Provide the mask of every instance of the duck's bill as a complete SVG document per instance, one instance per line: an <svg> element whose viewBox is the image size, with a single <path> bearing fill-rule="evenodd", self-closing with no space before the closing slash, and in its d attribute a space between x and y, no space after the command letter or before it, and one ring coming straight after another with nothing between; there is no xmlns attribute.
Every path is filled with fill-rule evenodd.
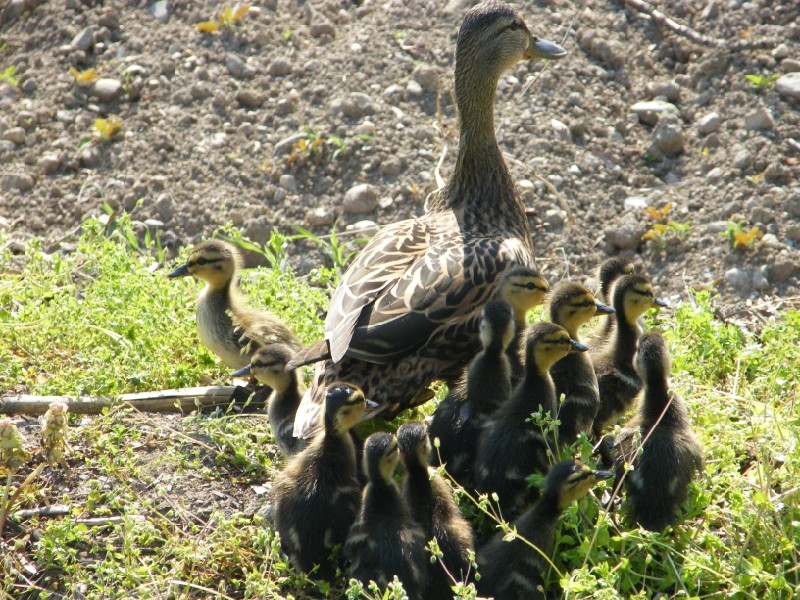
<svg viewBox="0 0 800 600"><path fill-rule="evenodd" d="M248 365L242 368L241 368L233 373L232 372L232 376L237 377L251 376L251 370L250 365Z"/></svg>
<svg viewBox="0 0 800 600"><path fill-rule="evenodd" d="M378 409L380 405L378 403L368 399L365 400L367 410L373 410Z"/></svg>
<svg viewBox="0 0 800 600"><path fill-rule="evenodd" d="M665 300L660 298L655 298L653 304L654 306L663 307L669 307L669 303Z"/></svg>
<svg viewBox="0 0 800 600"><path fill-rule="evenodd" d="M600 470L594 470L593 473L595 480L599 481L602 480L608 479L612 477L612 473L610 471Z"/></svg>
<svg viewBox="0 0 800 600"><path fill-rule="evenodd" d="M587 346L575 340L570 340L571 347L573 352L584 352L588 350Z"/></svg>
<svg viewBox="0 0 800 600"><path fill-rule="evenodd" d="M548 40L531 37L531 41L527 50L524 56L528 59L548 59L550 60L563 58L568 52L560 45Z"/></svg>
<svg viewBox="0 0 800 600"><path fill-rule="evenodd" d="M595 303L596 309L597 314L614 314L615 310L614 308L598 302Z"/></svg>
<svg viewBox="0 0 800 600"><path fill-rule="evenodd" d="M171 278L181 277L190 275L189 268L189 264L184 264L168 274L168 277Z"/></svg>

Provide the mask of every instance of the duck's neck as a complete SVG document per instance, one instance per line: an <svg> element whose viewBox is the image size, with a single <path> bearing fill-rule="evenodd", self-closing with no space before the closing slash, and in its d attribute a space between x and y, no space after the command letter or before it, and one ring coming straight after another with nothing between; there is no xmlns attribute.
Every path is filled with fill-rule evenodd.
<svg viewBox="0 0 800 600"><path fill-rule="evenodd" d="M632 359L637 347L638 339L641 334L641 328L638 324L637 319L631 319L626 316L623 305L619 308L615 307L617 310L616 326L614 332L614 343L613 343L615 358L618 364L630 365L628 369L633 370Z"/></svg>
<svg viewBox="0 0 800 600"><path fill-rule="evenodd" d="M678 400L673 401L673 394L669 389L668 382L663 378L654 378L647 379L644 383L644 396L645 400L643 404L646 422L654 422L660 418L665 422L672 422L679 418L680 412L678 406Z"/></svg>

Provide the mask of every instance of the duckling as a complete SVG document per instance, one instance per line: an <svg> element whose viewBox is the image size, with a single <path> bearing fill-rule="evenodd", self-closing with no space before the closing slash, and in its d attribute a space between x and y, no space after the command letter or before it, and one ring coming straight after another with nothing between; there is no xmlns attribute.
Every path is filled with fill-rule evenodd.
<svg viewBox="0 0 800 600"><path fill-rule="evenodd" d="M555 418L556 405L555 390L549 371L552 365L572 351L584 352L586 347L571 338L565 328L552 323L538 323L528 329L526 345L526 374L522 382L514 391L510 399L493 414L481 432L474 469L477 491L482 492L496 492L499 497L499 507L506 517L519 511L527 502L536 500L538 491L528 486L524 477L536 472L545 473L549 464L550 441L543 434L540 426L531 421L531 414L538 411Z"/></svg>
<svg viewBox="0 0 800 600"><path fill-rule="evenodd" d="M174 278L191 275L204 281L208 284L199 296L196 312L200 341L213 352L231 369L240 369L249 365L252 353L260 346L271 343L284 343L296 351L300 346L294 334L275 316L269 312L255 310L245 305L238 284L238 278L242 263L241 256L237 248L220 240L213 239L204 242L194 247L186 263L170 273L167 277Z"/></svg>
<svg viewBox="0 0 800 600"><path fill-rule="evenodd" d="M332 296L325 324L325 339L299 354L291 366L323 360L297 414L295 434L304 438L318 428L318 416L325 388L338 378L358 381L368 397L395 413L424 401L431 393L418 394L454 365L466 364L480 349L478 330L482 305L495 296L504 274L515 265L534 265L534 255L528 219L495 137L493 103L499 77L519 61L538 58L557 59L567 55L562 47L532 35L516 8L501 2L484 2L472 8L465 16L458 33L455 63L455 95L460 121L460 141L452 179L432 199L429 209L423 216L384 226L354 259Z"/></svg>
<svg viewBox="0 0 800 600"><path fill-rule="evenodd" d="M474 551L474 535L471 527L454 501L451 488L434 470L428 467L428 457L431 448L425 425L419 422L408 422L398 427L397 436L401 453L401 458L407 473L403 488L403 495L414 519L422 526L426 540L436 539L442 554L441 560L427 563L427 584L421 597L430 600L452 598L454 581L466 581L470 574L470 553Z"/></svg>
<svg viewBox="0 0 800 600"><path fill-rule="evenodd" d="M649 333L642 336L634 359L636 370L644 383L644 393L635 417L629 421L616 439L614 448L618 483L625 471L625 463L632 466L624 480L632 516L636 522L651 531L658 531L675 522L677 508L686 500L688 483L704 468L703 451L691 427L685 407L680 397L669 389L671 362L664 339L658 334Z"/></svg>
<svg viewBox="0 0 800 600"><path fill-rule="evenodd" d="M280 451L287 457L293 456L305 447L306 441L293 436L294 418L304 390L301 376L297 370L287 372L284 368L296 351L286 344L270 344L256 351L251 358L249 365L233 373L234 376L254 376L258 382L271 388L272 392L268 400L268 417L272 433Z"/></svg>
<svg viewBox="0 0 800 600"><path fill-rule="evenodd" d="M600 301L605 303L612 302L612 289L613 285L621 276L633 273L635 269L634 264L627 258L620 256L607 258L599 267L596 278L599 283L599 289L596 295ZM590 348L602 345L610 338L611 332L615 321L614 318L610 317L601 320L597 327L592 331L591 335L592 339L589 343Z"/></svg>
<svg viewBox="0 0 800 600"><path fill-rule="evenodd" d="M620 277L613 288L613 306L615 310L615 323L609 343L590 353L597 377L600 394L600 405L593 424L593 432L596 439L600 439L604 427L612 424L631 407L636 396L642 390L642 382L634 369L632 360L642 329L637 320L648 310L654 306L664 307L668 305L665 301L655 297L652 285L645 276L632 274Z"/></svg>
<svg viewBox="0 0 800 600"><path fill-rule="evenodd" d="M481 596L492 596L496 600L537 600L546 598L544 586L544 578L549 569L549 565L540 552L518 539L506 540L504 532L498 532L491 541L478 552L476 561L481 575L477 588ZM512 524L518 535L532 544L547 556L552 556L554 547L554 532L559 516L573 502L584 496L597 482L612 477L609 471L593 470L577 460L569 459L555 464L547 475L541 498L535 504Z"/></svg>
<svg viewBox="0 0 800 600"><path fill-rule="evenodd" d="M399 456L397 440L394 435L384 432L378 432L368 436L364 446L364 468L368 476L368 482L363 491L361 505L357 518L350 529L344 548L344 553L351 562L350 575L365 584L373 580L383 589L397 576L402 583L409 598L421 598L425 583L426 563L425 536L421 527L413 520L408 507L392 479Z"/></svg>
<svg viewBox="0 0 800 600"><path fill-rule="evenodd" d="M579 433L589 433L600 402L598 384L593 365L588 355L584 353L571 353L553 365L550 371L555 387L556 398L565 397L558 410L558 443L564 446L568 446L575 442ZM579 284L563 281L553 289L549 299L549 315L552 322L561 326L567 331L571 339L580 341L578 335L579 327L598 314L613 314L614 309L599 302L589 289Z"/></svg>
<svg viewBox="0 0 800 600"><path fill-rule="evenodd" d="M501 282L498 296L509 303L514 311L515 325L514 336L506 350L511 366L511 380L514 387L524 378L523 351L523 337L527 324L527 313L534 307L542 304L550 289L549 285L546 279L536 271L529 267L521 265L513 268L505 274Z"/></svg>
<svg viewBox="0 0 800 600"><path fill-rule="evenodd" d="M488 416L496 410L510 395L511 387L509 358L506 350L515 333L511 306L504 300L488 302L482 310L480 334L484 349L472 361L466 374L451 390L447 397L439 403L433 414L429 429L430 437L439 439L439 448L432 452L431 463L436 466L446 462L448 473L464 487L472 486L472 469L480 431Z"/></svg>
<svg viewBox="0 0 800 600"><path fill-rule="evenodd" d="M334 545L345 543L349 529L358 513L360 490L357 474L356 451L349 431L359 420L371 402L365 399L361 390L351 384L339 382L330 387L327 392L324 429L302 452L294 456L275 481L273 500L275 528L280 535L282 547L303 571L309 572L319 564L317 575L328 580L335 575L335 567L329 556Z"/></svg>

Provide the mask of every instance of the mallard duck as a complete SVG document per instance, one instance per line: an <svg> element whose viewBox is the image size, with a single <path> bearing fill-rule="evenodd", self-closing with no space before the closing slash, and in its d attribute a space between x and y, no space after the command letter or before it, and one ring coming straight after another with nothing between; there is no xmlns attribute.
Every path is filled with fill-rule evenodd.
<svg viewBox="0 0 800 600"><path fill-rule="evenodd" d="M511 524L518 536L530 542L538 551L519 539L506 540L506 533L500 532L477 553L477 560L480 576L477 587L481 596L490 596L497 600L536 600L554 596L545 594L544 578L550 566L542 554L552 557L554 546L554 532L559 516L573 502L581 498L599 481L611 477L611 472L594 470L576 460L569 459L555 464L547 475L541 498L526 512Z"/></svg>
<svg viewBox="0 0 800 600"><path fill-rule="evenodd" d="M514 335L506 350L510 362L512 385L517 385L524 376L523 353L524 355L523 344L524 334L527 324L527 313L534 307L542 304L550 289L548 282L540 273L526 266L521 265L513 268L505 274L501 282L498 296L510 304L514 312L514 320L515 326Z"/></svg>
<svg viewBox="0 0 800 600"><path fill-rule="evenodd" d="M431 463L435 466L446 462L448 473L464 487L472 485L472 470L480 432L486 420L511 394L510 365L506 349L515 334L514 323L511 307L505 300L488 302L482 310L480 333L483 349L472 361L465 376L450 389L447 397L439 403L432 416L429 431L431 439L439 438L439 447L432 452Z"/></svg>
<svg viewBox="0 0 800 600"><path fill-rule="evenodd" d="M348 532L358 512L361 488L357 476L356 451L349 431L359 421L369 403L358 388L350 384L338 382L327 389L323 431L311 441L303 451L293 457L286 467L276 478L273 490L273 507L275 528L280 535L282 548L303 571L310 572L318 565L317 575L326 579L333 578L335 567L329 557L334 546L345 543Z"/></svg>
<svg viewBox="0 0 800 600"><path fill-rule="evenodd" d="M540 426L531 419L531 414L538 411L546 416L555 417L556 407L555 389L549 371L552 365L572 351L585 351L586 347L571 338L565 328L552 323L538 323L528 329L526 345L526 374L522 382L514 391L510 399L495 412L486 424L481 434L474 468L476 490L487 493L496 492L499 497L499 506L505 517L518 512L529 501L535 500L538 492L533 488L529 488L525 479L529 474L546 472L549 465L549 453L553 450L549 437L544 435Z"/></svg>
<svg viewBox="0 0 800 600"><path fill-rule="evenodd" d="M493 102L497 83L503 72L521 60L538 58L555 59L567 55L557 44L537 38L530 32L516 8L499 2L486 2L472 8L466 15L458 33L455 63L455 96L460 118L460 142L453 175L423 216L382 227L354 260L332 295L325 325L325 339L299 354L290 366L323 360L297 414L295 435L306 437L318 427L320 406L326 386L338 379L357 381L382 410L398 411L417 404L433 396L427 386L453 365L466 364L479 350L478 328L481 307L494 296L504 273L517 264L532 266L534 262L531 235L525 211L496 140L494 131Z"/></svg>
<svg viewBox="0 0 800 600"><path fill-rule="evenodd" d="M613 285L618 279L624 275L632 274L636 268L630 259L620 256L607 258L598 268L596 279L599 285L597 296L600 301L606 303L612 303L612 289ZM615 321L613 317L609 317L601 320L597 327L591 333L592 339L589 343L590 348L604 344L610 337L611 330Z"/></svg>
<svg viewBox="0 0 800 600"><path fill-rule="evenodd" d="M612 330L612 336L607 344L590 353L597 377L600 394L600 405L593 424L593 432L596 439L600 439L604 427L613 423L631 407L636 396L642 390L642 382L633 367L633 358L642 329L638 322L639 318L653 306L668 306L665 301L655 297L652 285L645 276L632 274L623 276L613 285L613 301L615 324Z"/></svg>
<svg viewBox="0 0 800 600"><path fill-rule="evenodd" d="M383 589L397 576L402 583L409 598L422 598L421 593L424 588L427 558L424 532L411 516L409 509L392 478L399 456L397 440L394 435L384 432L378 432L368 436L364 446L364 468L368 476L368 482L363 491L361 505L357 518L350 529L344 548L345 555L351 562L350 576L366 584L373 580Z"/></svg>
<svg viewBox="0 0 800 600"><path fill-rule="evenodd" d="M579 433L590 433L593 421L600 403L598 384L593 365L588 355L584 353L571 353L553 365L549 372L555 385L556 399L564 395L564 399L558 410L558 442L566 446L575 442ZM598 314L613 314L614 309L599 302L588 288L576 283L564 281L558 284L551 293L549 299L549 316L551 321L563 327L573 340L579 340L578 331L581 326Z"/></svg>
<svg viewBox="0 0 800 600"><path fill-rule="evenodd" d="M223 241L214 239L206 241L193 248L186 263L173 271L167 276L171 278L183 277L191 275L208 283L201 293L197 303L196 314L200 341L213 352L231 369L240 369L249 365L252 353L260 346L272 343L283 343L296 350L301 346L292 331L275 316L269 312L250 308L243 301L238 284L238 277L242 262L241 256L237 248Z"/></svg>
<svg viewBox="0 0 800 600"><path fill-rule="evenodd" d="M702 449L691 427L685 407L680 397L669 389L671 362L664 339L658 334L649 333L641 337L634 361L637 372L644 384L644 392L635 417L627 423L616 439L614 450L618 482L625 472L625 464L632 466L624 478L627 497L633 519L648 530L659 531L674 523L678 507L687 498L687 487L697 472L702 472L704 464Z"/></svg>
<svg viewBox="0 0 800 600"><path fill-rule="evenodd" d="M270 344L256 351L251 358L250 364L233 373L234 376L254 376L258 382L271 388L272 392L268 400L268 418L273 435L280 451L287 457L292 456L305 447L305 440L293 436L294 418L304 390L302 379L298 371L285 371L286 365L296 351L285 344Z"/></svg>
<svg viewBox="0 0 800 600"><path fill-rule="evenodd" d="M429 600L452 598L454 582L464 582L469 578L471 568L470 555L474 550L474 535L470 525L463 516L454 500L451 488L434 470L428 467L428 458L431 448L425 425L419 422L408 422L398 427L397 436L401 453L401 458L407 473L403 488L403 495L414 519L422 526L426 540L436 539L442 555L441 559L434 562L427 561L427 585L420 597Z"/></svg>

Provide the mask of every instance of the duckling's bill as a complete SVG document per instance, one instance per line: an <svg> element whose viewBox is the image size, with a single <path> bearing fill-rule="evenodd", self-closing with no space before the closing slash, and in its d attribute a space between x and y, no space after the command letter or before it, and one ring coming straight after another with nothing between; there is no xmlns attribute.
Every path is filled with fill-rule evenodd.
<svg viewBox="0 0 800 600"><path fill-rule="evenodd" d="M661 298L655 298L653 302L653 305L659 307L664 307L668 308L670 306L668 302L668 301L665 300Z"/></svg>
<svg viewBox="0 0 800 600"><path fill-rule="evenodd" d="M528 48L523 56L527 59L547 59L551 60L566 57L567 51L562 46L546 39L541 39L531 36Z"/></svg>
<svg viewBox="0 0 800 600"><path fill-rule="evenodd" d="M190 275L189 264L187 263L175 269L175 270L168 274L168 278L174 278L188 276Z"/></svg>
<svg viewBox="0 0 800 600"><path fill-rule="evenodd" d="M571 352L584 352L588 350L587 346L575 340L571 339L570 338Z"/></svg>
<svg viewBox="0 0 800 600"><path fill-rule="evenodd" d="M232 373L233 378L234 377L241 377L250 376L251 374L251 367L252 366L248 365Z"/></svg>
<svg viewBox="0 0 800 600"><path fill-rule="evenodd" d="M596 301L595 304L597 314L613 314L616 312L614 308Z"/></svg>

